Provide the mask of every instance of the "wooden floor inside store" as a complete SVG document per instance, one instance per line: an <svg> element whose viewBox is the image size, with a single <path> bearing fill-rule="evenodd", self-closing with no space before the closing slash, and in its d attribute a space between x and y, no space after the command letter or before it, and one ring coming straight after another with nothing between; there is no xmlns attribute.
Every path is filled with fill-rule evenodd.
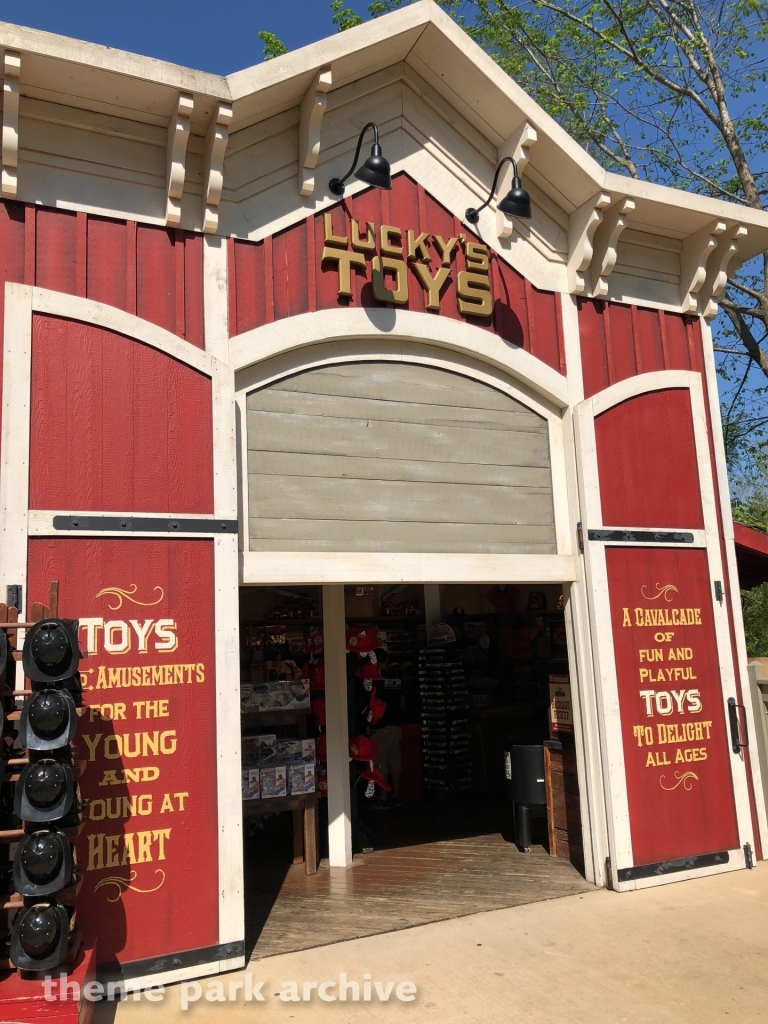
<svg viewBox="0 0 768 1024"><path fill-rule="evenodd" d="M316 875L307 876L301 864L280 868L266 866L248 886L246 901L246 947L256 959L496 909L500 909L592 890L590 886L568 860L551 857L543 847L535 845L529 855L522 854L498 833L377 850L365 855L356 855L351 869L331 869L324 859Z"/></svg>

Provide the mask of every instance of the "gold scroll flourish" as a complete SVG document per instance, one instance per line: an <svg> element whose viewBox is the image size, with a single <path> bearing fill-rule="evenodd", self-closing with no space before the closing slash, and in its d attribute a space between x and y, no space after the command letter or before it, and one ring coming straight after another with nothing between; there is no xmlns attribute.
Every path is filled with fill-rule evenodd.
<svg viewBox="0 0 768 1024"><path fill-rule="evenodd" d="M128 879L118 876L111 876L100 880L94 888L94 892L103 886L112 885L117 889L113 898L107 897L107 901L111 903L117 902L120 898L124 891L129 890L139 893L146 894L155 892L161 888L166 878L164 870L158 868L154 873L162 876L160 882L153 888L143 889L131 884L137 878L137 871L132 870Z"/></svg>
<svg viewBox="0 0 768 1024"><path fill-rule="evenodd" d="M162 587L158 586L154 587L154 592L160 591L160 596L154 602L143 602L137 599L133 595L139 590L135 583L129 588L125 589L117 587L110 587L104 588L97 593L96 598L106 595L111 595L117 599L117 603L113 605L109 604L110 610L117 610L121 608L125 598L132 603L144 607L150 607L158 604L164 599L164 592Z"/></svg>
<svg viewBox="0 0 768 1024"><path fill-rule="evenodd" d="M654 601L663 595L667 602L671 602L672 598L672 594L678 592L678 588L671 584L665 585L663 586L657 583L656 586L657 593L654 595L647 594L645 584L641 589L641 593L644 599Z"/></svg>
<svg viewBox="0 0 768 1024"><path fill-rule="evenodd" d="M682 773L676 771L674 774L677 781L673 786L664 786L665 775L662 775L659 780L661 788L666 791L671 792L677 789L681 784L686 791L690 791L692 787L692 780L698 781L699 777L693 772L689 771Z"/></svg>

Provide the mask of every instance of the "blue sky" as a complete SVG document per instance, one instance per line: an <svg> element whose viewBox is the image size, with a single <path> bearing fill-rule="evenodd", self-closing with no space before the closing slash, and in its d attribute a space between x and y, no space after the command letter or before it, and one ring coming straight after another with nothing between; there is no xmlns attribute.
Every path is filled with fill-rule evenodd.
<svg viewBox="0 0 768 1024"><path fill-rule="evenodd" d="M219 74L228 74L262 61L263 47L256 34L262 30L272 31L291 49L295 49L336 32L328 0L217 0L190 0L171 2L167 0L131 0L127 4L97 0L26 0L22 3L0 0L0 20L19 24L110 46ZM345 6L367 15L367 0L346 0Z"/></svg>

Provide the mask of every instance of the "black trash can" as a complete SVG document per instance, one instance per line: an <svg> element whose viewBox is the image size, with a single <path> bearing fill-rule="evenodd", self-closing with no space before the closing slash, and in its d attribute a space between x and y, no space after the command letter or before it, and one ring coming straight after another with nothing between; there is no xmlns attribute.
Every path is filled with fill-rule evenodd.
<svg viewBox="0 0 768 1024"><path fill-rule="evenodd" d="M505 791L507 801L514 805L516 843L521 852L530 853L531 841L529 807L546 805L546 790L544 768L544 749L542 745L524 745L508 743L504 749L505 769Z"/></svg>

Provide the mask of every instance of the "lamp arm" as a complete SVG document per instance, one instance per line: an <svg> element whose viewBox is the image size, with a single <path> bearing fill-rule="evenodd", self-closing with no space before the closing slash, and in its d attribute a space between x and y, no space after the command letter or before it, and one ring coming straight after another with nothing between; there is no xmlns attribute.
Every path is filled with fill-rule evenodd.
<svg viewBox="0 0 768 1024"><path fill-rule="evenodd" d="M498 181L501 170L506 162L511 162L515 177L518 177L518 170L516 160L511 156L505 156L499 163L496 169L493 181L489 195L485 202L480 206L474 210L475 215L479 214L482 210L488 206L495 194Z"/></svg>
<svg viewBox="0 0 768 1024"><path fill-rule="evenodd" d="M346 175L339 179L339 184L344 184L353 173L357 165L363 141L365 134L369 128L373 128L374 132L374 145L377 145L379 140L378 133L378 126L374 123L369 121L363 128L359 136L355 154L352 165Z"/></svg>

